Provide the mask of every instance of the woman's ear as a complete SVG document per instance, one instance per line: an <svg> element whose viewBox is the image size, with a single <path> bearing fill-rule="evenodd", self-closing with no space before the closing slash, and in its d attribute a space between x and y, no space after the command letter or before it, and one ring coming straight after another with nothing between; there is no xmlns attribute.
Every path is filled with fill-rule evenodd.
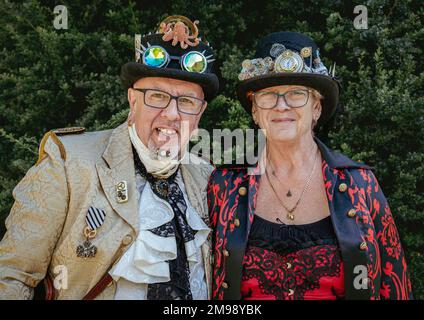
<svg viewBox="0 0 424 320"><path fill-rule="evenodd" d="M316 103L314 104L313 113L313 117L317 122L321 115L322 109L321 99L318 99Z"/></svg>
<svg viewBox="0 0 424 320"><path fill-rule="evenodd" d="M255 124L258 125L257 115L257 111L256 106L252 106L252 118Z"/></svg>

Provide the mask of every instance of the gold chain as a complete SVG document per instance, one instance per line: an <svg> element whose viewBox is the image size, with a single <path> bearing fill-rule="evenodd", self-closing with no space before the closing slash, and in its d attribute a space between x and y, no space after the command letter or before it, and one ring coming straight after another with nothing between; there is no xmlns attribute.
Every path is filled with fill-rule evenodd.
<svg viewBox="0 0 424 320"><path fill-rule="evenodd" d="M295 217L293 213L299 204L302 199L305 192L308 188L313 174L315 170L316 165L317 161L318 151L317 149L315 153L314 163L313 167L306 182L301 194L293 208L289 209L283 202L278 195L270 179L268 174L268 170L266 168L265 171L266 177L276 197L279 201L280 203L288 213L287 218L293 221Z"/></svg>

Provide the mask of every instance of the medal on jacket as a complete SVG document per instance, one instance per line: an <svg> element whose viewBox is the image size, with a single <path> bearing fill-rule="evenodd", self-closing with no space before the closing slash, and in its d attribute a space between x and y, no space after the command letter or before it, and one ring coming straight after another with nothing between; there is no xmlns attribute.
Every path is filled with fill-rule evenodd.
<svg viewBox="0 0 424 320"><path fill-rule="evenodd" d="M85 219L87 224L83 231L83 235L84 235L86 239L82 244L77 247L76 251L77 257L86 258L94 258L97 252L97 247L92 244L91 240L96 237L97 233L97 229L101 227L105 219L106 214L104 210L100 209L90 206Z"/></svg>

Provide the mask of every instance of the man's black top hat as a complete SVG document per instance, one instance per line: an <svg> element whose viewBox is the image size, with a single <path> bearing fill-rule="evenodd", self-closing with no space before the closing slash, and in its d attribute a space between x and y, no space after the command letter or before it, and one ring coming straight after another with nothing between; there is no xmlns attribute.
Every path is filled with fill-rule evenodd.
<svg viewBox="0 0 424 320"><path fill-rule="evenodd" d="M216 96L219 88L219 82L217 77L213 70L214 53L209 45L198 38L197 25L198 21L192 22L187 18L182 16L170 16L161 23L158 33L146 35L140 38L140 42L138 45L136 39L136 51L137 61L124 64L121 68L121 79L123 84L126 88L130 88L139 79L145 77L163 77L183 80L199 84L203 89L206 100L210 100ZM164 57L163 50L164 49L168 58L166 63L162 66L154 65L156 61L152 61L152 55L146 55L145 52L153 47L159 48L156 46L160 46L159 51L154 57ZM184 66L184 62L192 63L195 59L200 57L204 60L198 63L206 68L194 68L198 71L187 71ZM191 58L186 55L194 51L196 56Z"/></svg>
<svg viewBox="0 0 424 320"><path fill-rule="evenodd" d="M268 35L261 39L258 45L254 59L242 61L242 70L238 77L241 81L237 86L237 95L242 105L248 113L251 113L252 102L249 96L249 92L254 92L269 87L281 85L301 85L315 89L320 92L324 98L322 102L322 113L318 123L324 123L334 114L339 100L339 84L334 77L334 69L329 71L323 64L319 56L319 51L314 41L309 37L303 34L295 32L277 32Z"/></svg>

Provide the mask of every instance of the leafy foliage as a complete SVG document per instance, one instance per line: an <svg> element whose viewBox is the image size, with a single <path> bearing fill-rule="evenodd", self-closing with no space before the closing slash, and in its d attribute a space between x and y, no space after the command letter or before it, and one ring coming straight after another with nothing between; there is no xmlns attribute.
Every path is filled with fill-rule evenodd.
<svg viewBox="0 0 424 320"><path fill-rule="evenodd" d="M153 32L162 18L171 14L182 14L200 21L201 36L212 44L217 54L217 70L220 74L221 95L210 103L202 119L201 127L211 130L215 128L246 128L252 126L251 120L240 106L235 97L235 86L241 63L244 59L252 56L258 39L271 32L286 30L305 32L314 38L320 47L324 63L337 62L337 73L343 78L342 107L332 127L323 129L317 134L332 147L373 166L391 206L408 259L415 297L424 299L424 192L423 188L424 166L424 115L422 46L424 33L422 22L424 10L420 0L365 0L368 11L368 30L356 30L353 25L355 5L364 5L364 1L306 0L294 6L292 1L221 0L211 1L164 0L155 2L154 7L151 1L60 1L68 8L68 30L56 30L53 26L55 1L0 1L0 134L0 215L2 222L7 216L13 202L12 189L36 160L38 144L43 134L53 128L72 126L84 126L89 130L112 128L125 121L128 107L125 94L118 77L120 66L133 58L133 34Z"/></svg>

